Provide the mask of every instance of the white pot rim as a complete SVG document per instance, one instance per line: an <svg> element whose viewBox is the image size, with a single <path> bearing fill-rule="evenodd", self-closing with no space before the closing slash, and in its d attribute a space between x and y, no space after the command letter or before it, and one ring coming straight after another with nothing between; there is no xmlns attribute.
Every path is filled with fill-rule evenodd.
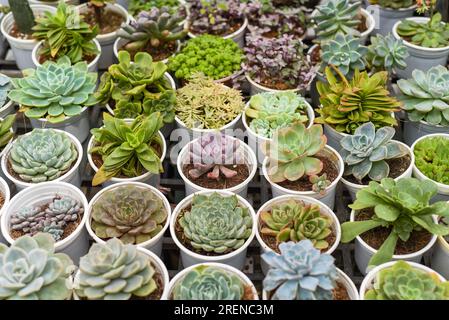
<svg viewBox="0 0 449 320"><path fill-rule="evenodd" d="M182 270L175 275L169 283L169 287L163 300L169 300L173 290L175 286L186 274L192 270L201 266L216 267L214 268L222 269L226 271L234 274L238 276L242 281L246 285L251 286L253 295L254 295L254 300L259 300L259 297L254 285L250 279L241 271L229 265L220 263L212 262L204 262L206 263L201 263L193 265Z"/></svg>
<svg viewBox="0 0 449 320"><path fill-rule="evenodd" d="M176 207L173 211L170 220L170 233L173 240L178 248L185 253L190 256L196 259L207 260L211 262L218 262L230 259L238 255L247 249L247 248L254 238L256 233L257 225L256 215L253 208L248 202L248 201L239 195L229 191L221 190L209 190L207 191L203 191L197 192L188 196L181 201ZM189 205L195 195L209 195L216 192L223 196L236 196L238 200L239 204L247 208L252 219L253 223L252 230L251 234L245 242L241 247L229 253L221 255L213 256L205 256L194 252L186 248L178 239L175 231L175 227L177 220L178 215L180 214L182 209Z"/></svg>
<svg viewBox="0 0 449 320"><path fill-rule="evenodd" d="M12 181L16 185L18 185L23 188L26 188L42 184L48 182L61 182L68 177L75 173L75 171L79 169L83 156L83 148L81 144L77 138L72 134L68 132L58 129L50 128L50 129L58 132L67 135L75 146L77 150L78 154L77 159L71 169L61 176L53 180L40 183L31 183L16 179L13 175L9 173L7 165L9 154L14 144L17 140L12 141L12 143L7 145L3 151L3 156L1 159L1 166L2 170L7 178ZM21 136L29 135L33 132L31 131Z"/></svg>
<svg viewBox="0 0 449 320"><path fill-rule="evenodd" d="M253 86L259 89L260 90L267 92L283 92L288 91L299 92L302 90L298 88L291 89L281 90L269 88L262 85L256 82L250 77L248 73L246 73L245 76L246 80ZM312 82L315 77L316 76L313 76L307 85L308 86Z"/></svg>
<svg viewBox="0 0 449 320"><path fill-rule="evenodd" d="M201 133L210 133L219 131L223 131L237 124L237 123L240 119L242 115L240 112L232 121L225 125L220 128L214 129L207 129L191 128L187 127L182 120L181 121L177 115L175 115L175 120L177 124L181 127L187 129L185 130L190 130L194 132Z"/></svg>
<svg viewBox="0 0 449 320"><path fill-rule="evenodd" d="M267 210L272 207L276 203L282 203L286 202L290 200L301 201L305 202L307 204L312 204L317 205L321 208L320 213L327 216L331 218L333 222L332 227L335 234L335 242L323 253L332 254L336 250L340 242L341 236L341 227L338 218L332 210L325 204L319 200L307 196L297 195L292 195L288 194L273 198L262 205L257 212L256 217L256 238L264 252L275 252L264 241L261 236L259 228L260 216L262 212Z"/></svg>
<svg viewBox="0 0 449 320"><path fill-rule="evenodd" d="M7 102L0 108L0 112L1 112L9 108L9 106L10 108L13 103L14 105L14 102L8 98L7 97Z"/></svg>
<svg viewBox="0 0 449 320"><path fill-rule="evenodd" d="M3 195L4 201L3 205L0 209L0 218L2 215L4 211L5 213L5 209L9 202L11 198L11 195L9 186L5 180L1 177L0 178L0 189L4 189L0 191ZM5 192L2 192L3 191Z"/></svg>
<svg viewBox="0 0 449 320"><path fill-rule="evenodd" d="M234 32L230 34L225 36L220 36L224 39L231 39L237 36L243 32L247 28L248 24L249 23L247 18L245 17L244 16L244 21L242 25L239 29ZM194 34L189 31L187 35L191 38L195 38L202 35L204 34L198 35ZM184 24L186 30L189 30L189 17L187 17Z"/></svg>
<svg viewBox="0 0 449 320"><path fill-rule="evenodd" d="M244 187L250 183L254 177L257 171L257 158L253 150L244 142L238 139L233 137L227 136L229 138L239 141L241 147L248 156L248 161L249 165L252 165L251 170L247 178L241 183L233 187L224 189L208 189L200 186L192 182L189 178L184 175L182 168L184 156L188 153L190 147L193 143L197 142L200 137L190 142L182 148L177 158L177 168L178 172L185 184L190 186L195 189L198 189L202 191L225 191L236 192Z"/></svg>
<svg viewBox="0 0 449 320"><path fill-rule="evenodd" d="M119 45L123 42L124 46L125 45L130 42L130 40L120 37L118 37L115 41L113 47L114 56L118 59L118 52L124 50L124 49L119 50ZM175 51L172 55L167 58L160 61L155 61L158 62L162 62L165 64L169 63L168 62L168 59L173 56L178 52L180 51L181 46L181 42L180 40L176 40L177 47ZM143 51L141 52L145 52L147 51ZM127 24L129 23L128 21Z"/></svg>
<svg viewBox="0 0 449 320"><path fill-rule="evenodd" d="M87 213L88 203L86 197L82 191L78 188L69 183L60 181L55 182L52 181L48 182L44 182L22 190L14 196L2 211L5 213L1 215L1 231L3 236L10 245L16 241L11 237L10 232L9 219L12 212L9 212L10 207L17 201L23 201L28 193L38 190L45 191L49 185L55 186L62 190L68 190L77 195L77 200L84 206L84 212L81 221L74 231L70 235L63 239L55 242L55 250L62 249L75 240L84 229L87 218ZM28 205L26 202L22 202L23 206Z"/></svg>
<svg viewBox="0 0 449 320"><path fill-rule="evenodd" d="M443 236L439 236L438 239L439 245L440 243L444 250L446 250L448 253L449 251L449 243L445 240Z"/></svg>

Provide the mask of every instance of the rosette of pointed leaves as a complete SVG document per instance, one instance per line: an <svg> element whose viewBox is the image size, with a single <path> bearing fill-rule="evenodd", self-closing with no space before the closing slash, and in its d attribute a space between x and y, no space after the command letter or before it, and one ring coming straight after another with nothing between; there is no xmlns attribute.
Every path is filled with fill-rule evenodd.
<svg viewBox="0 0 449 320"><path fill-rule="evenodd" d="M383 71L383 70L391 72L395 69L405 69L407 65L405 60L409 55L407 48L402 42L404 41L394 38L390 33L385 36L379 34L371 37L371 45L367 48L369 49L367 57L371 69L377 71Z"/></svg>
<svg viewBox="0 0 449 320"><path fill-rule="evenodd" d="M11 130L16 118L16 114L12 114L5 117L5 119L1 120L0 121L0 150L4 150L3 149L11 140L14 136L14 134Z"/></svg>
<svg viewBox="0 0 449 320"><path fill-rule="evenodd" d="M415 21L408 19L403 20L397 27L397 33L402 37L408 39L413 44L427 48L441 48L449 45L449 23L443 22L441 13L435 13L428 22L424 23Z"/></svg>

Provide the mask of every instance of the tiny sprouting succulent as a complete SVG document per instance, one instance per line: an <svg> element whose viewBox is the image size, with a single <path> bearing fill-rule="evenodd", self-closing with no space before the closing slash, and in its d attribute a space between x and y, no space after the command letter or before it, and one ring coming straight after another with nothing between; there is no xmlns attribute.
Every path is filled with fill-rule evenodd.
<svg viewBox="0 0 449 320"><path fill-rule="evenodd" d="M391 72L395 69L405 69L407 65L405 60L409 55L407 48L400 39L395 39L390 33L385 36L379 34L371 37L371 44L368 48L369 50L367 56L368 63L371 70L380 71L387 71Z"/></svg>
<svg viewBox="0 0 449 320"><path fill-rule="evenodd" d="M449 300L449 282L441 280L437 274L418 269L412 266L405 261L397 261L394 265L379 271L374 281L373 287L368 290L365 294L364 299L369 300Z"/></svg>
<svg viewBox="0 0 449 320"><path fill-rule="evenodd" d="M298 180L305 175L309 176L319 174L323 168L323 163L318 158L314 157L318 153L325 147L327 140L323 133L322 126L317 125L307 128L301 123L294 123L292 126L280 129L273 135L273 140L264 142L263 147L264 153L269 159L268 175L273 182L278 183L286 180L293 181Z"/></svg>
<svg viewBox="0 0 449 320"><path fill-rule="evenodd" d="M352 2L349 0L330 0L316 7L316 11L313 16L316 26L317 36L320 41L330 40L336 36L334 35L340 32L346 35L360 36L360 32L356 29L361 22L359 15L361 7L361 2L359 1Z"/></svg>
<svg viewBox="0 0 449 320"><path fill-rule="evenodd" d="M412 72L412 79L400 79L397 84L402 93L399 99L402 103L402 107L407 113L409 120L417 122L423 120L433 125L438 125L449 126L449 72L446 67L440 65L431 68L425 72L417 69Z"/></svg>
<svg viewBox="0 0 449 320"><path fill-rule="evenodd" d="M412 0L370 0L368 1L372 4L377 4L383 8L400 9L408 8L414 5L416 1Z"/></svg>
<svg viewBox="0 0 449 320"><path fill-rule="evenodd" d="M326 194L326 189L330 186L331 182L332 181L328 180L326 172L320 176L316 175L309 176L309 180L311 184L312 182L312 191L319 193L322 195Z"/></svg>
<svg viewBox="0 0 449 320"><path fill-rule="evenodd" d="M168 214L161 199L149 189L138 186L128 185L123 185L107 191L100 196L92 205L91 218L91 225L93 230L98 237L105 239L116 237L126 244L138 244L151 239L155 236L162 230L167 218Z"/></svg>
<svg viewBox="0 0 449 320"><path fill-rule="evenodd" d="M235 42L230 39L225 39L221 37L212 35L202 35L195 38L188 40L184 48L173 57L169 58L168 66L170 71L174 73L177 79L190 80L190 78L197 73L201 72L206 76L215 80L223 79L236 73L241 69L241 65L244 59L244 53Z"/></svg>
<svg viewBox="0 0 449 320"><path fill-rule="evenodd" d="M16 118L16 114L12 114L5 117L5 119L1 120L0 121L0 150L3 150L7 144L11 141L14 136L14 134L11 130Z"/></svg>
<svg viewBox="0 0 449 320"><path fill-rule="evenodd" d="M191 209L184 211L183 215L177 220L187 241L194 249L217 254L226 254L243 246L252 233L253 221L248 208L242 207L238 200L237 196L223 196L216 192L209 195L195 195L192 200Z"/></svg>
<svg viewBox="0 0 449 320"><path fill-rule="evenodd" d="M11 88L11 79L7 76L1 73L0 74L0 108L4 106L7 101L8 98L8 94Z"/></svg>
<svg viewBox="0 0 449 320"><path fill-rule="evenodd" d="M242 300L245 289L242 280L237 275L214 266L209 266L198 266L190 271L174 286L173 293L173 300Z"/></svg>
<svg viewBox="0 0 449 320"><path fill-rule="evenodd" d="M129 244L123 244L118 238L113 238L104 243L94 243L90 248L88 253L80 259L79 269L79 273L75 276L74 287L76 294L81 298L92 300L128 300L133 297L140 298L144 298L149 296L158 289L158 285L155 279L156 271L147 255L139 251L136 246Z"/></svg>
<svg viewBox="0 0 449 320"><path fill-rule="evenodd" d="M383 127L376 130L373 123L368 122L356 129L353 135L345 136L340 141L341 146L343 147L340 153L346 165L344 175L353 175L360 183L367 175L371 180L378 181L389 176L390 170L387 160L401 157L407 154L407 150L397 142L391 140L396 132L393 127Z"/></svg>
<svg viewBox="0 0 449 320"><path fill-rule="evenodd" d="M8 159L10 165L13 172L19 176L24 182L37 183L55 180L67 172L78 158L78 152L75 145L65 133L51 129L35 129L29 134L23 135L18 137L13 144Z"/></svg>
<svg viewBox="0 0 449 320"><path fill-rule="evenodd" d="M297 39L290 35L284 34L282 37L269 39L264 37L247 37L247 45L245 49L247 61L244 66L244 69L250 78L256 82L266 87L279 90L294 89L305 90L313 79L315 75L315 70L308 61L303 52L304 46L301 40Z"/></svg>
<svg viewBox="0 0 449 320"><path fill-rule="evenodd" d="M289 242L280 244L280 254L270 251L261 255L261 258L269 265L269 270L263 281L263 286L264 290L271 294L271 300L333 300L333 291L337 284L338 275L334 260L330 254L322 253L313 246L312 241L304 240L297 243Z"/></svg>
<svg viewBox="0 0 449 320"><path fill-rule="evenodd" d="M177 14L184 18L186 17L186 12L185 8L181 3L181 1L177 0L129 0L128 7L128 11L132 16L136 16L142 11L149 11L153 8L157 8L168 7L171 14Z"/></svg>
<svg viewBox="0 0 449 320"><path fill-rule="evenodd" d="M325 72L328 83L318 82L317 87L320 96L320 100L322 107L317 110L321 117L316 118L316 123L327 124L334 128L337 132L352 134L358 127L367 122L372 122L377 129L386 126L393 126L397 124L396 118L391 114L400 110L400 102L393 97L390 97L389 92L386 88L386 84L388 77L388 73L384 71L376 73L371 76L366 72L355 71L354 76L350 82L337 68L332 68L341 80L337 80L330 67L327 67Z"/></svg>
<svg viewBox="0 0 449 320"><path fill-rule="evenodd" d="M315 248L323 250L328 248L330 244L326 240L332 233L331 227L332 221L329 217L321 214L320 206L313 204L306 204L301 201L289 200L289 201L274 205L269 211L265 211L261 213L260 218L265 225L260 231L263 235L275 237L278 245L283 242L291 241L296 242L307 239L311 241Z"/></svg>
<svg viewBox="0 0 449 320"><path fill-rule="evenodd" d="M93 98L98 74L89 72L86 61L79 62L72 66L69 57L63 55L57 62L47 61L43 64L38 66L36 70L30 69L24 78L11 79L14 88L9 92L9 98L21 105L20 109L28 118L45 118L50 122L55 123L64 121L68 117L72 117L80 114L85 106L89 104L89 100Z"/></svg>
<svg viewBox="0 0 449 320"><path fill-rule="evenodd" d="M9 248L0 242L0 281L1 285L0 296L0 300L63 300L70 299L71 293L70 273L73 268L73 262L65 253L55 253L55 242L51 236L47 234L40 233L32 237L27 235L17 238Z"/></svg>
<svg viewBox="0 0 449 320"><path fill-rule="evenodd" d="M441 201L430 204L430 200L436 195L438 190L436 184L430 180L420 180L413 178L402 178L396 181L391 178L383 178L380 183L371 180L368 187L364 188L357 192L355 202L348 207L356 211L367 209L373 210L374 214L369 220L346 222L342 224L342 234L341 241L345 243L350 242L359 235L378 227L390 228L391 232L388 237L369 261L369 267L374 266L390 261L394 253L399 239L405 242L409 241L412 232L424 230L438 236L444 236L449 234L449 227L437 223L433 220L433 216L440 217L449 217L449 203Z"/></svg>
<svg viewBox="0 0 449 320"><path fill-rule="evenodd" d="M282 128L289 126L295 122L299 122L306 123L309 119L306 111L307 105L305 99L296 93L291 91L287 91L283 92L265 92L252 96L249 103L249 107L244 111L249 120L249 127L257 134L267 138L271 138L276 130Z"/></svg>
<svg viewBox="0 0 449 320"><path fill-rule="evenodd" d="M197 140L190 144L189 153L190 157L189 162L193 164L194 168L189 170L188 175L194 180L206 175L208 179L218 180L222 174L225 178L231 178L237 175L237 171L230 168L228 166L237 165L241 160L241 156L238 150L240 144L239 140L225 135L219 132L204 134Z"/></svg>
<svg viewBox="0 0 449 320"><path fill-rule="evenodd" d="M183 123L187 128L208 129L219 129L228 124L241 114L245 106L241 92L235 89L227 87L197 73L185 86L177 90L176 104L175 109L176 115Z"/></svg>
<svg viewBox="0 0 449 320"><path fill-rule="evenodd" d="M414 147L415 163L416 167L427 177L437 182L444 184L449 185L449 139L441 136L436 136L432 137L428 137L416 143Z"/></svg>

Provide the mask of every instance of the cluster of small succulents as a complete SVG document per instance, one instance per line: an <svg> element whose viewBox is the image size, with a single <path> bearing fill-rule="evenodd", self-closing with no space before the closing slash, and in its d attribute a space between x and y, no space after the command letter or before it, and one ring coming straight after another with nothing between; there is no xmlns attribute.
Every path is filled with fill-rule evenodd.
<svg viewBox="0 0 449 320"><path fill-rule="evenodd" d="M382 7L384 8L399 9L408 8L414 5L416 1L410 0L370 0L368 1L372 4L377 4Z"/></svg>
<svg viewBox="0 0 449 320"><path fill-rule="evenodd" d="M449 140L445 137L437 136L435 137L428 137L416 143L414 147L415 165L423 174L434 181L448 185L449 185Z"/></svg>
<svg viewBox="0 0 449 320"><path fill-rule="evenodd" d="M144 11L148 11L154 8L168 7L170 14L177 14L184 18L186 17L186 12L185 8L181 3L181 1L177 0L129 0L128 7L128 12L133 16L137 16L140 12Z"/></svg>

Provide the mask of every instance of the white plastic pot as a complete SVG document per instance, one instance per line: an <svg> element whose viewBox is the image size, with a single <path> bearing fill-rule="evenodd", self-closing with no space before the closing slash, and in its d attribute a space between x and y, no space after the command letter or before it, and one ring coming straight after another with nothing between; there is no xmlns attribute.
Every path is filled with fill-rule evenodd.
<svg viewBox="0 0 449 320"><path fill-rule="evenodd" d="M9 34L14 24L14 18L11 12L2 19L0 27L2 33L7 40L10 46L15 58L18 68L22 70L29 68L34 68L35 66L32 60L32 52L36 45L37 41L33 39L26 40L13 37ZM56 13L56 8L51 6L43 5L31 5L31 9L35 15L42 16L45 12L49 12Z"/></svg>
<svg viewBox="0 0 449 320"><path fill-rule="evenodd" d="M265 243L260 234L260 229L261 223L260 216L262 212L269 211L275 205L283 203L292 200L298 201L302 201L306 204L319 205L321 214L328 217L333 221L332 225L332 229L335 235L335 242L324 253L331 254L335 251L338 246L340 242L341 236L341 230L340 223L337 217L330 207L324 203L316 199L307 196L297 195L281 195L283 196L274 197L261 206L257 213L256 218L257 223L256 232L256 238L260 246L260 252L261 254L274 251ZM266 262L262 259L260 259L261 267L264 274L267 274L269 268Z"/></svg>
<svg viewBox="0 0 449 320"><path fill-rule="evenodd" d="M129 0L119 0L115 1L121 6L126 9L128 9L128 4Z"/></svg>
<svg viewBox="0 0 449 320"><path fill-rule="evenodd" d="M196 139L183 147L177 159L177 170L185 184L186 197L194 193L201 191L218 191L222 190L232 192L237 194L245 198L247 197L248 186L257 172L257 161L256 156L252 150L244 142L240 141L239 148L236 152L239 152L242 156L242 162L248 166L249 171L249 175L247 179L240 184L231 188L214 190L205 188L198 185L184 175L183 170L182 171L183 166L190 163L189 155L190 155L189 151L190 145L194 143L199 139ZM231 138L236 140L236 138Z"/></svg>
<svg viewBox="0 0 449 320"><path fill-rule="evenodd" d="M76 161L69 171L64 174L51 182L66 182L71 184L79 188L81 185L81 178L80 174L79 169L83 156L83 148L81 144L77 138L71 134L67 132L62 131L58 129L52 129L58 132L63 133L68 136L75 146L78 152L78 156ZM1 168L3 172L8 179L13 182L16 187L17 191L20 191L30 187L42 184L43 183L32 183L26 182L16 179L13 175L9 173L7 164L9 156L10 151L14 144L18 140L14 140L11 145L10 145L5 148L3 157L1 159ZM31 134L31 132L24 134L27 135Z"/></svg>
<svg viewBox="0 0 449 320"><path fill-rule="evenodd" d="M206 263L202 263L190 266L185 268L173 277L169 284L169 287L163 300L170 300L174 289L179 282L184 279L185 276L191 271L196 268L205 266L218 268L235 275L239 277L245 286L251 286L253 295L254 295L254 300L259 300L259 296L255 287L251 280L241 271L229 265L221 263L215 263L210 262Z"/></svg>
<svg viewBox="0 0 449 320"><path fill-rule="evenodd" d="M449 245L447 241L443 237L439 236L436 245L434 246L431 258L431 268L441 274L447 279L449 278Z"/></svg>
<svg viewBox="0 0 449 320"><path fill-rule="evenodd" d="M412 173L414 169L414 165L415 159L414 154L410 148L406 145L403 143L399 141L391 140L399 144L408 151L409 156L411 161L409 167L398 177L393 180L397 181L403 178L408 178L412 176ZM356 193L362 189L367 187L369 185L365 185L353 183L347 180L346 180L343 176L341 180L349 192L349 193L353 201L354 201L356 197Z"/></svg>
<svg viewBox="0 0 449 320"><path fill-rule="evenodd" d="M46 5L54 7L57 7L59 2L60 1L48 1L32 0L28 0L28 2L32 5L40 4L41 5ZM79 4L79 0L64 0L65 3L69 5L77 5Z"/></svg>
<svg viewBox="0 0 449 320"><path fill-rule="evenodd" d="M99 52L95 58L88 65L88 71L91 72L98 72L98 64L101 54L101 48L99 43L95 38L93 41L95 44ZM39 54L38 54L43 44L43 41L39 42L39 44L38 42L32 51L32 60L33 64L32 68L35 68L41 65L39 61Z"/></svg>
<svg viewBox="0 0 449 320"><path fill-rule="evenodd" d="M0 178L0 193L2 194L4 201L3 205L0 209L0 217L2 216L5 211L5 208L8 204L10 200L10 190L8 185L4 179L2 178ZM8 243L1 233L0 231L0 243L7 244L9 244Z"/></svg>
<svg viewBox="0 0 449 320"><path fill-rule="evenodd" d="M246 257L247 248L252 241L256 233L256 216L253 208L243 197L236 195L240 205L248 209L253 221L252 233L246 241L243 246L229 253L215 256L207 256L196 253L186 248L177 237L175 230L177 219L182 210L190 206L195 194L190 194L177 205L172 214L170 221L170 234L175 243L180 250L182 265L186 268L199 263L210 262L214 262L226 264L238 269L242 270L244 266ZM219 190L217 191L203 191L196 193L196 194L209 195L216 192L223 196L231 196L235 195L234 193L227 191Z"/></svg>
<svg viewBox="0 0 449 320"><path fill-rule="evenodd" d="M102 186L105 187L122 182L140 182L148 184L157 187L159 183L159 174L155 174L148 172L144 174L137 177L129 178L120 178L114 177L103 183ZM89 141L87 149L87 155L88 161L92 169L96 172L98 171L98 168L93 161L92 157L89 151L94 145L94 137L92 136ZM160 131L158 133L163 142L162 149L162 154L160 158L162 162L165 157L167 149L165 138Z"/></svg>
<svg viewBox="0 0 449 320"><path fill-rule="evenodd" d="M6 116L11 114L15 113L15 105L13 101L9 100L4 104L4 106L0 108L0 118L4 119Z"/></svg>
<svg viewBox="0 0 449 320"><path fill-rule="evenodd" d="M360 272L365 275L367 271L369 261L371 258L378 250L371 247L358 235L355 240L355 250L354 254L355 258L355 261ZM437 235L432 235L432 237L428 244L425 247L418 251L413 253L400 255L393 255L392 261L404 260L406 261L419 263L425 253L431 249L435 243L437 239ZM351 222L355 221L355 211L353 210L351 211L350 220ZM434 215L433 220L437 223L437 219Z"/></svg>
<svg viewBox="0 0 449 320"><path fill-rule="evenodd" d="M393 266L397 262L393 261L391 262L385 263L374 268L366 275L360 287L359 295L361 300L365 300L365 293L369 290L373 288L374 284L377 279L377 274L382 270ZM441 281L446 281L445 278L433 270L421 264L413 262L406 262L411 265L415 269L417 269L429 273L436 274Z"/></svg>
<svg viewBox="0 0 449 320"><path fill-rule="evenodd" d="M98 243L105 243L105 240L98 237L92 228L91 221L92 210L95 203L101 197L107 192L112 189L125 186L135 186L144 188L148 189L160 199L162 200L166 211L167 211L167 218L165 223L161 231L154 237L144 242L137 244L138 247L144 248L154 253L159 257L161 257L163 240L163 236L169 225L171 210L170 204L166 198L159 190L152 186L139 182L123 182L111 185L103 189L95 195L89 203L89 206L87 212L86 228L90 236Z"/></svg>
<svg viewBox="0 0 449 320"><path fill-rule="evenodd" d="M385 36L389 33L391 33L394 26L397 22L413 16L414 12L416 9L416 4L408 8L394 9L388 8L384 8L378 5L370 5L366 8L371 14L375 21L375 27L372 34L380 34Z"/></svg>
<svg viewBox="0 0 449 320"><path fill-rule="evenodd" d="M416 122L405 119L404 124L404 129L403 133L404 141L407 145L412 146L415 142L417 140L422 137L435 134L444 134L449 132L449 127L440 125L433 125L423 121Z"/></svg>
<svg viewBox="0 0 449 320"><path fill-rule="evenodd" d="M393 27L393 34L396 39L402 39L404 44L407 48L410 55L409 57L405 59L407 66L404 70L398 69L396 71L398 77L406 79L411 78L413 70L417 69L421 70L425 72L432 67L436 66L441 65L445 66L447 62L449 54L449 46L438 48L428 48L416 45L409 42L401 38L398 33L397 29L401 21L398 21ZM414 21L418 23L427 23L429 20L429 18L423 17L412 17L407 19Z"/></svg>
<svg viewBox="0 0 449 320"><path fill-rule="evenodd" d="M10 234L10 221L11 215L26 206L35 205L39 205L51 201L56 195L61 196L68 196L79 201L84 208L84 213L81 221L75 230L67 237L55 243L55 251L64 253L70 256L76 265L78 264L80 257L84 256L88 251L89 247L88 235L84 226L87 219L87 214L88 202L83 192L78 188L66 182L44 182L23 190L14 196L6 207L1 217L1 232L9 244L13 244L14 240Z"/></svg>
<svg viewBox="0 0 449 320"><path fill-rule="evenodd" d="M328 157L332 162L336 164L339 174L336 178L326 189L324 195L313 191L296 191L288 189L282 187L276 183L272 182L268 175L267 169L269 158L265 158L265 159L262 165L262 171L264 176L266 180L270 183L273 196L273 198L278 197L283 195L304 196L310 197L319 200L333 210L335 202L336 187L342 176L344 171L344 165L343 160L337 151L330 146L326 145L326 147L318 154Z"/></svg>
<svg viewBox="0 0 449 320"><path fill-rule="evenodd" d="M118 52L124 49L120 49L130 41L127 39L118 37L115 41L113 45L113 49L114 57L113 63L116 63L114 62L118 61ZM178 40L175 42L177 43L177 47L175 52L173 53L171 57L173 57L176 53L180 51L181 46L181 42ZM169 58L167 58L161 61L165 64L169 63L168 62ZM141 51L144 52L146 51Z"/></svg>

